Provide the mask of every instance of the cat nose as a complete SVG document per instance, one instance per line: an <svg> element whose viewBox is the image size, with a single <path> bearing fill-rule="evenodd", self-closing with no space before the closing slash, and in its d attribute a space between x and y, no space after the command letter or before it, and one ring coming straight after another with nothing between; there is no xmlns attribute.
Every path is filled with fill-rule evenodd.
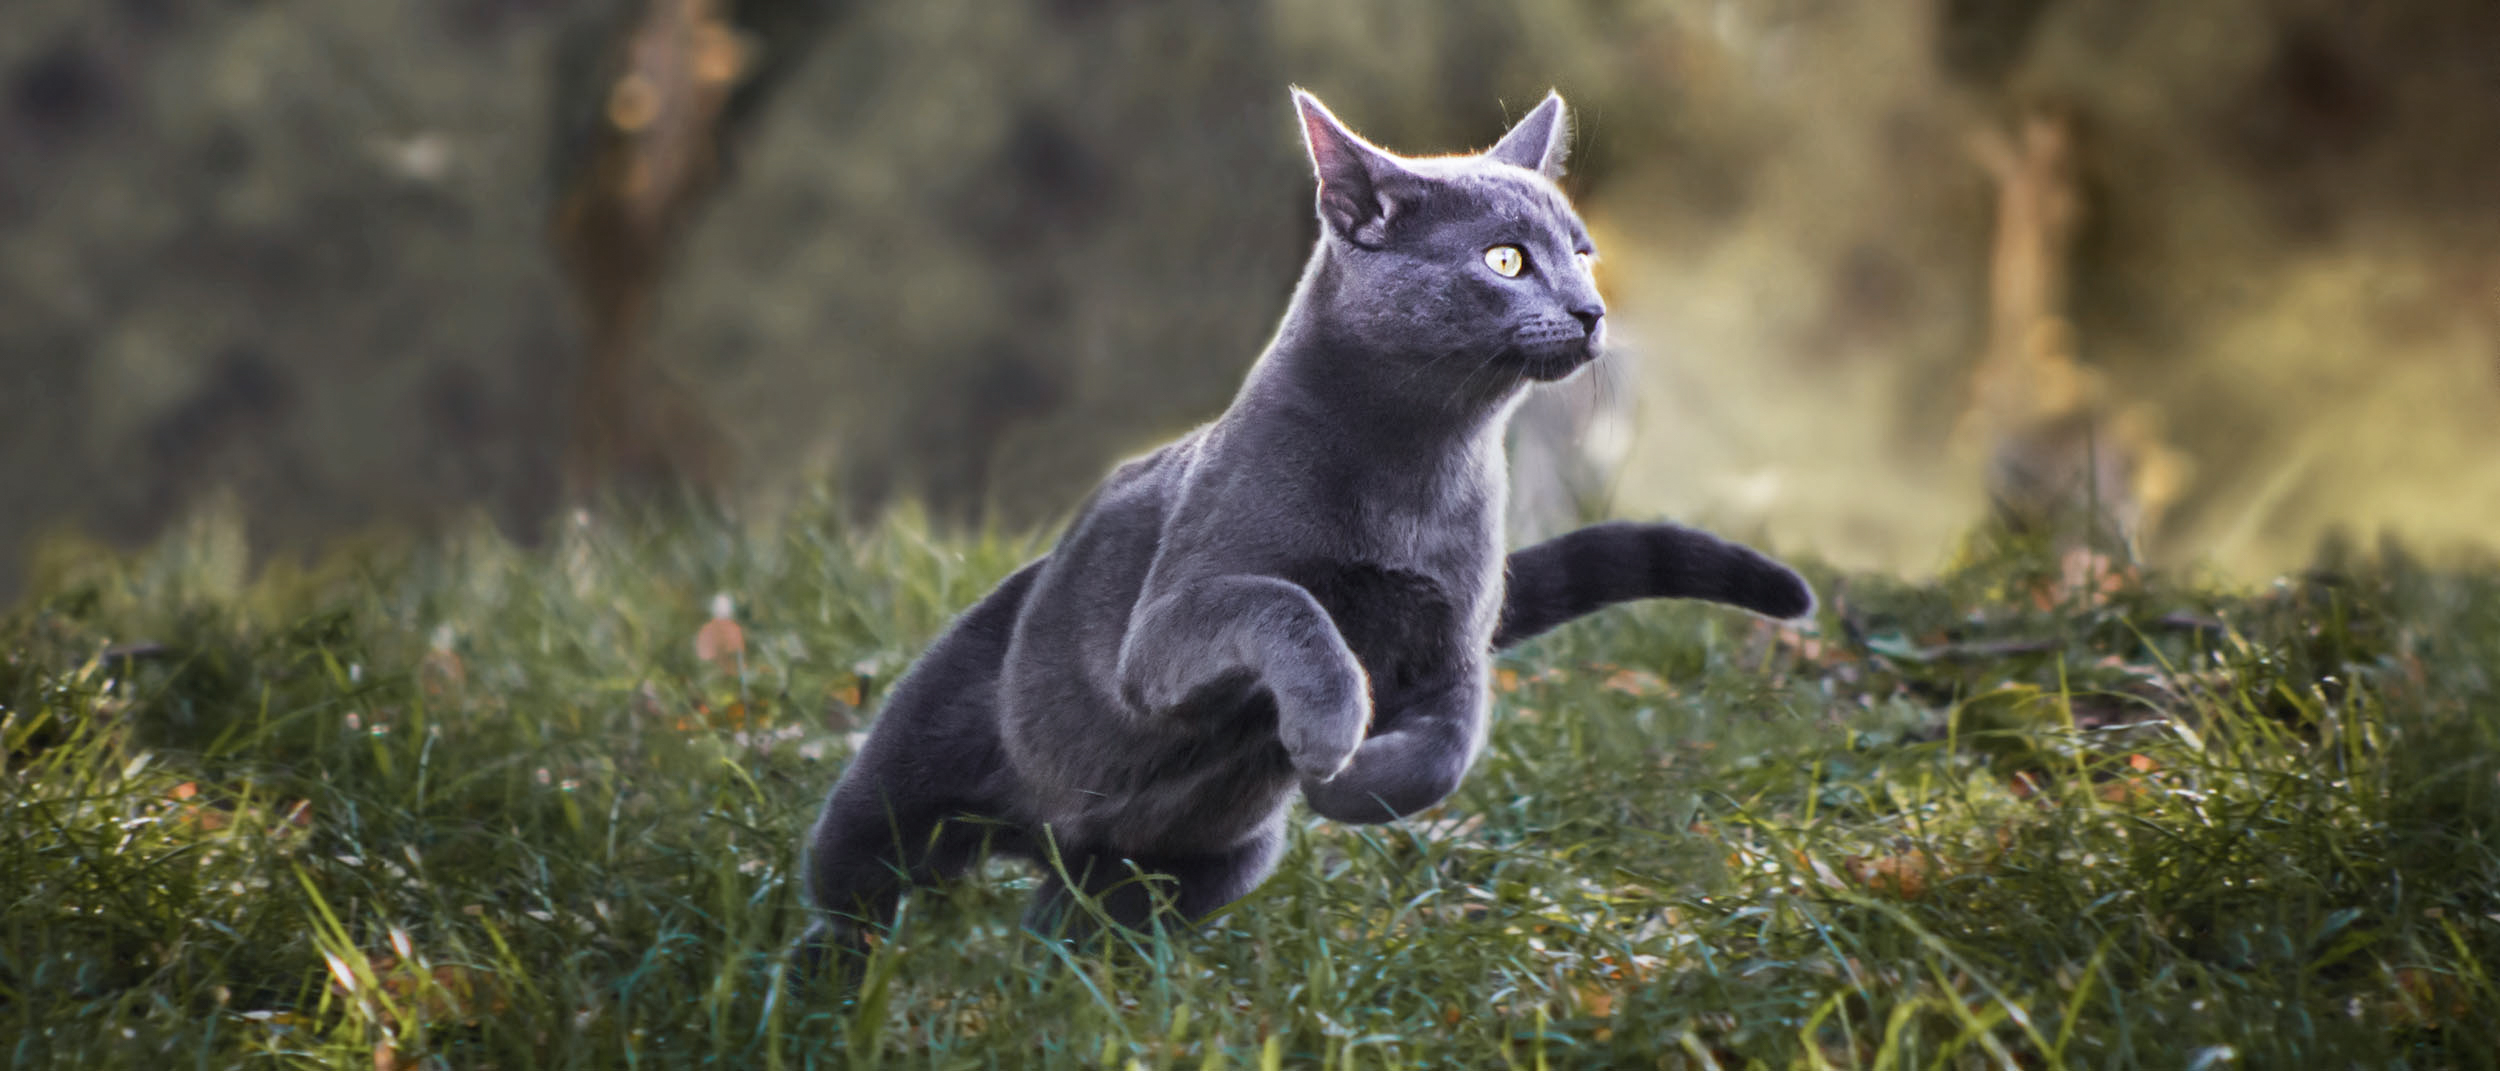
<svg viewBox="0 0 2500 1071"><path fill-rule="evenodd" d="M1581 323L1585 331L1593 334L1605 312L1604 305L1592 303L1576 307L1570 310L1572 316Z"/></svg>

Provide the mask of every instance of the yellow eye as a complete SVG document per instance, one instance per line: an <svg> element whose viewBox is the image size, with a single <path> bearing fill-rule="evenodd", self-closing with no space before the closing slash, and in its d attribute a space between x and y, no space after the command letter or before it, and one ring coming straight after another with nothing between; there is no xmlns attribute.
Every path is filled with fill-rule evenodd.
<svg viewBox="0 0 2500 1071"><path fill-rule="evenodd" d="M1525 265L1524 255L1518 247L1511 245L1498 245L1485 250L1484 257L1486 264L1498 274L1507 277L1518 277Z"/></svg>

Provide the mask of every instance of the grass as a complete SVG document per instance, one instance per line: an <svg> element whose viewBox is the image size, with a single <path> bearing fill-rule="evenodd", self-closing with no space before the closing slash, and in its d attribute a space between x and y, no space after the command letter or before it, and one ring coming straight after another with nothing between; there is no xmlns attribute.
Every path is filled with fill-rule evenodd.
<svg viewBox="0 0 2500 1071"><path fill-rule="evenodd" d="M2500 568L2330 550L2310 574L2239 592L1981 534L1938 582L1826 576L1820 635L1789 634L1721 609L1658 604L1609 612L1503 659L1493 743L1459 796L1419 821L1361 830L1303 818L1278 876L1204 927L1074 956L1014 926L1032 875L1002 863L978 880L912 900L855 998L782 990L777 957L800 926L795 845L887 682L956 611L1045 543L1039 538L939 538L908 517L859 528L808 511L781 522L582 520L536 551L472 531L246 575L239 531L211 517L139 556L56 546L0 644L0 1050L15 1067L673 1068L678 1067L2450 1067L2500 1064ZM734 598L737 641L712 626L707 603Z"/></svg>

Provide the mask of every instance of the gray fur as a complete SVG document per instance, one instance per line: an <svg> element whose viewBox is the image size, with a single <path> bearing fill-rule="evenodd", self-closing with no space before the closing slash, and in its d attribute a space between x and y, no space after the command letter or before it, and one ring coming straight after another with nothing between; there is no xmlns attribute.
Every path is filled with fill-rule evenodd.
<svg viewBox="0 0 2500 1071"><path fill-rule="evenodd" d="M1322 235L1275 336L1230 407L1214 422L1112 473L1055 547L970 609L895 687L871 736L830 796L810 847L808 896L825 917L810 941L839 941L888 918L902 888L960 873L984 848L1052 863L1030 923L1059 923L1067 875L1126 925L1150 920L1156 901L1130 875L1151 875L1180 917L1197 918L1252 890L1275 865L1293 795L1338 822L1384 822L1436 804L1454 790L1484 742L1490 656L1495 647L1625 598L1699 595L1785 618L1809 612L1813 598L1796 574L1753 552L1674 525L1601 525L1513 554L1505 605L1503 427L1528 386L1568 376L1597 355L1604 307L1579 254L1593 251L1583 226L1555 184L1566 126L1560 97L1548 97L1489 155L1405 160L1350 134L1313 97L1295 93L1318 178ZM1502 243L1525 251L1528 269L1507 279L1486 265L1485 249Z"/></svg>

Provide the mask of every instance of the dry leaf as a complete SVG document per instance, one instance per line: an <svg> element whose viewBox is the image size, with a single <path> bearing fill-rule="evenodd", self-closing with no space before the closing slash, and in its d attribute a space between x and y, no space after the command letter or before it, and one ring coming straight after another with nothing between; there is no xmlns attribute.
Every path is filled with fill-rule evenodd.
<svg viewBox="0 0 2500 1071"><path fill-rule="evenodd" d="M2044 578L2033 585L2031 595L2033 605L2043 611L2052 611L2069 604L2098 608L2138 579L2138 571L2133 565L2118 565L2105 555L2079 546L2068 550L2060 557L2059 574L2056 578Z"/></svg>
<svg viewBox="0 0 2500 1071"><path fill-rule="evenodd" d="M678 732L693 732L703 730L742 731L750 728L750 721L759 726L764 722L762 701L758 700L754 707L743 701L732 701L716 708L707 703L697 702L691 717L678 717L673 724Z"/></svg>
<svg viewBox="0 0 2500 1071"><path fill-rule="evenodd" d="M2409 967L2393 970L2390 978L2397 995L2387 1002L2387 1014L2397 1022L2415 1027L2435 1029L2463 1020L2472 1010L2469 995L2464 984L2453 974Z"/></svg>
<svg viewBox="0 0 2500 1071"><path fill-rule="evenodd" d="M1616 997L1614 990L1591 983L1583 982L1575 987L1578 1003L1590 1018L1599 1019L1611 1018Z"/></svg>
<svg viewBox="0 0 2500 1071"><path fill-rule="evenodd" d="M229 802L218 802L203 796L197 782L185 782L174 787L167 795L176 804L166 818L170 823L202 833L213 833L229 829L247 818L257 818L267 813L254 806ZM309 800L296 800L275 811L276 821L259 823L266 834L279 837L290 837L310 828L311 820Z"/></svg>
<svg viewBox="0 0 2500 1071"><path fill-rule="evenodd" d="M233 817L230 813L217 807L201 804L186 804L176 813L175 818L178 823L189 825L202 832L218 832L232 825Z"/></svg>
<svg viewBox="0 0 2500 1071"><path fill-rule="evenodd" d="M487 1015L500 1013L509 1007L500 979L490 971L448 963L423 968L389 952L369 958L369 967L398 1014L398 1023L403 1027L424 1023L474 1023ZM333 990L352 997L353 975L342 960L331 959Z"/></svg>
<svg viewBox="0 0 2500 1071"><path fill-rule="evenodd" d="M836 731L847 731L857 726L869 702L873 687L873 677L866 672L854 670L846 679L829 686L826 707L826 715L829 726Z"/></svg>
<svg viewBox="0 0 2500 1071"><path fill-rule="evenodd" d="M1841 661L1847 652L1838 647L1824 643L1820 637L1809 635L1794 627L1778 625L1771 627L1774 641L1778 647L1792 652L1805 663L1821 665L1828 661Z"/></svg>
<svg viewBox="0 0 2500 1071"><path fill-rule="evenodd" d="M2095 784L2094 788L2095 796L2105 803L2122 804L2144 800L2148 794L2143 779L2135 777L2125 777Z"/></svg>
<svg viewBox="0 0 2500 1071"><path fill-rule="evenodd" d="M234 817L229 811L202 797L199 785L194 781L185 781L175 786L167 792L167 797L176 803L169 816L169 821L178 827L188 827L199 832L217 832L232 825Z"/></svg>
<svg viewBox="0 0 2500 1071"><path fill-rule="evenodd" d="M1907 899L1923 898L1933 880L1946 876L1948 871L1942 862L1927 852L1914 850L1903 854L1869 857L1853 856L1846 858L1843 865L1849 876L1871 892Z"/></svg>
<svg viewBox="0 0 2500 1071"><path fill-rule="evenodd" d="M1618 669L1606 678L1600 688L1635 697L1642 697L1666 694L1668 689L1664 681L1653 673L1636 669Z"/></svg>
<svg viewBox="0 0 2500 1071"><path fill-rule="evenodd" d="M743 631L734 619L734 605L727 593L715 595L711 607L712 617L697 633L694 640L694 653L699 660L711 662L724 672L735 674L742 672L745 643Z"/></svg>

